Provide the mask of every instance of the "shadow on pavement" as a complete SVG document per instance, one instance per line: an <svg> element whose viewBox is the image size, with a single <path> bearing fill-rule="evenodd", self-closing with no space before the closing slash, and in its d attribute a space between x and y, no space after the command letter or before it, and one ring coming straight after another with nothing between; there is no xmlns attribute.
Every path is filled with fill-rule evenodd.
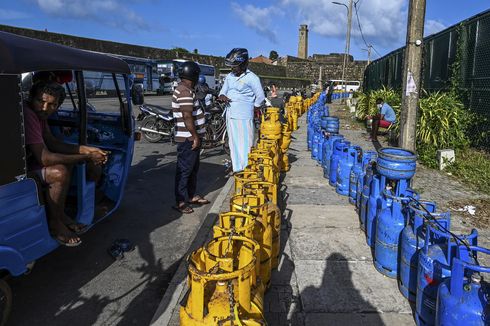
<svg viewBox="0 0 490 326"><path fill-rule="evenodd" d="M199 216L204 214L210 206L195 209L197 212L181 220L181 214L171 208L175 201L173 193L175 166L175 152L163 154L155 151L131 167L123 203L116 213L82 236L83 244L75 248L61 248L39 260L31 274L12 279L11 284L14 296L14 303L9 325L118 325L148 325L171 279L183 257L175 252L187 245L188 238L199 223ZM222 165L205 162L201 162L198 186L199 194L204 196L222 187L225 183ZM116 261L108 255L107 250L114 240L119 238L129 239L136 247L135 251L126 253L122 260ZM160 161L166 157L168 162L161 165ZM172 223L171 230L166 225Z"/></svg>
<svg viewBox="0 0 490 326"><path fill-rule="evenodd" d="M305 288L300 295L305 309L305 313L309 315L307 320L309 325L313 326L328 325L384 325L381 317L374 306L370 305L355 287L352 281L352 275L347 258L340 253L332 253L326 260L326 266L324 271L321 285L319 287L311 286Z"/></svg>

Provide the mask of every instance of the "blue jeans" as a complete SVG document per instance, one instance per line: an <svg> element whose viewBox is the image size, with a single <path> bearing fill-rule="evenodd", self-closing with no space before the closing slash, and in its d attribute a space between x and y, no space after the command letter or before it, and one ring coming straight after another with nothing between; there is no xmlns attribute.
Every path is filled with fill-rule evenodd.
<svg viewBox="0 0 490 326"><path fill-rule="evenodd" d="M192 150L192 142L188 140L177 144L177 161L175 179L175 196L177 204L193 198L196 194L197 178L200 162L199 155L200 157L200 149Z"/></svg>

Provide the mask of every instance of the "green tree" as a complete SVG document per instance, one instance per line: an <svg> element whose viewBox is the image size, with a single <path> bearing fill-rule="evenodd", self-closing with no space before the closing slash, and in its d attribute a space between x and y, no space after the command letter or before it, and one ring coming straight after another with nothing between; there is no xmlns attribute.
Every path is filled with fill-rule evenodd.
<svg viewBox="0 0 490 326"><path fill-rule="evenodd" d="M198 54L199 53L197 48L193 50L194 55L195 54Z"/></svg>
<svg viewBox="0 0 490 326"><path fill-rule="evenodd" d="M277 60L279 56L277 52L278 51L273 50L271 52L270 50L269 59L275 61L273 60Z"/></svg>
<svg viewBox="0 0 490 326"><path fill-rule="evenodd" d="M175 47L171 50L178 52L184 53L188 53L190 52L186 49L181 47Z"/></svg>

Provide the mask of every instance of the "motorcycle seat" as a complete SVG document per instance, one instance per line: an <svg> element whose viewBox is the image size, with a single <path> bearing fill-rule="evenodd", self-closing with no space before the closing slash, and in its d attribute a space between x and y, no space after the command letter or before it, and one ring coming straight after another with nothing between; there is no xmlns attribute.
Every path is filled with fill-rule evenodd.
<svg viewBox="0 0 490 326"><path fill-rule="evenodd" d="M165 108L157 105L152 105L146 104L147 109L151 111L156 114L165 115L169 115L172 111L173 110L169 108Z"/></svg>

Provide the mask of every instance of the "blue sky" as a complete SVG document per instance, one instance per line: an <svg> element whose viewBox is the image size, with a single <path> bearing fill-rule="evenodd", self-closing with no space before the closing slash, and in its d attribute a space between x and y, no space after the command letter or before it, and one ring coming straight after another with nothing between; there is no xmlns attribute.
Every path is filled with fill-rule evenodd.
<svg viewBox="0 0 490 326"><path fill-rule="evenodd" d="M4 1L0 2L0 24L16 26L87 37L162 48L182 47L189 50L198 49L199 53L223 56L233 47L247 47L252 56L262 54L267 56L271 50L276 50L280 56L297 54L299 24L309 24L309 54L344 52L347 8L320 0L238 0L234 1L218 0L177 0L173 1L163 0L24 0ZM379 54L383 55L405 44L408 0L359 0L357 4L359 19L367 42L372 44ZM490 8L490 2L486 0L427 0L426 35L436 32ZM358 59L367 59L366 47L360 35L354 10L352 32L351 53ZM347 4L349 0L336 0Z"/></svg>

